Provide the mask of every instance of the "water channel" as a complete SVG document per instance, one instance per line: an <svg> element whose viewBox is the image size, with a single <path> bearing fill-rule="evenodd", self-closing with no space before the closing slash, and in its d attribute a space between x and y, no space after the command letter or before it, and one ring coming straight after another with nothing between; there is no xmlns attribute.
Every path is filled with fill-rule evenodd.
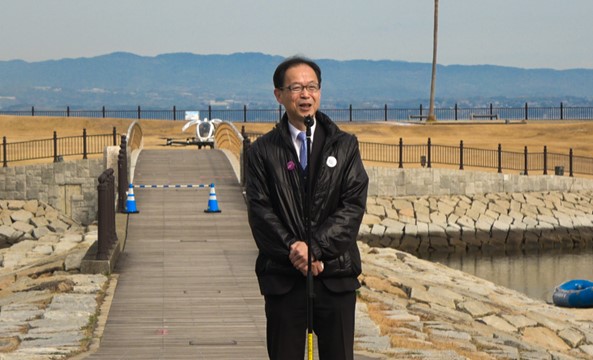
<svg viewBox="0 0 593 360"><path fill-rule="evenodd" d="M550 250L546 250L538 253L486 254L476 253L454 254L428 254L418 255L418 257L434 262L438 262L455 269L474 275L492 282L521 292L532 298L551 302L553 292L556 286L568 280L575 279L587 279L593 281L593 249Z"/></svg>

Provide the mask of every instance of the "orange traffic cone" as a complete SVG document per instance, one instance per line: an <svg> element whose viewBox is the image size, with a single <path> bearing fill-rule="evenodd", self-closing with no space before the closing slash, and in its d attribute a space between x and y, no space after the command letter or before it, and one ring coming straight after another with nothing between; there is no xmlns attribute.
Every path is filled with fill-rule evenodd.
<svg viewBox="0 0 593 360"><path fill-rule="evenodd" d="M214 183L213 182L210 186L210 193L208 203L208 208L203 212L212 213L220 213L221 211L218 206L218 202L216 196Z"/></svg>
<svg viewBox="0 0 593 360"><path fill-rule="evenodd" d="M139 213L139 211L137 210L135 198L133 190L133 184L129 183L129 189L126 204L126 213Z"/></svg>

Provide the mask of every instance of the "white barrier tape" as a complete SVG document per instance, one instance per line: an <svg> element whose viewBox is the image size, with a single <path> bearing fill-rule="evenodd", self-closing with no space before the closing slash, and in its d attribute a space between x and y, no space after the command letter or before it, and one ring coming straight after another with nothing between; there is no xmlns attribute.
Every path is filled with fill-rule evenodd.
<svg viewBox="0 0 593 360"><path fill-rule="evenodd" d="M211 187L211 185L205 184L176 184L168 185L170 184L158 185L154 185L136 184L138 185L133 185L134 188L207 188Z"/></svg>

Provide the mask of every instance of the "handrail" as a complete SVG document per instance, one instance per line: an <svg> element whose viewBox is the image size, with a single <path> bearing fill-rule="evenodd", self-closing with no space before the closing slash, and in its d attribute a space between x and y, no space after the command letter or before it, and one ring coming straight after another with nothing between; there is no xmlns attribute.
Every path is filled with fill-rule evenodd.
<svg viewBox="0 0 593 360"><path fill-rule="evenodd" d="M15 162L32 160L53 158L55 162L62 161L64 156L71 156L82 155L82 159L86 159L88 154L99 154L103 152L105 147L112 145L117 145L116 128L114 127L112 133L106 134L87 135L86 129L83 129L83 136L70 136L58 137L55 131L52 138L15 142L8 142L6 136L3 137L2 146L2 151L0 151L0 161L3 167L7 167L9 162Z"/></svg>

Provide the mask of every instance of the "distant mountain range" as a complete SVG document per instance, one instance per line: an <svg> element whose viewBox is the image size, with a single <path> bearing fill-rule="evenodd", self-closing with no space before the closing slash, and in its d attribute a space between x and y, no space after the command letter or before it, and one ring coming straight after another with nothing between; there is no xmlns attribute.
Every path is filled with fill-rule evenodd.
<svg viewBox="0 0 593 360"><path fill-rule="evenodd" d="M0 110L19 110L34 107L46 110L66 108L92 110L105 106L111 109L132 109L139 105L146 109L193 108L203 109L210 105L216 108L238 108L246 105L251 108L273 108L277 105L272 93L272 73L283 57L254 53L239 53L228 55L200 55L185 53L177 53L148 57L120 52L96 57L33 62L17 60L0 62ZM569 106L593 106L593 69L558 70L546 69L526 69L486 65L472 66L438 66L436 90L437 106L486 106L491 103L501 106L520 106L527 102L535 106L558 106L560 101ZM381 107L385 104L395 107L414 106L428 103L432 64L396 61L342 60L319 59L322 70L323 106L328 107Z"/></svg>

